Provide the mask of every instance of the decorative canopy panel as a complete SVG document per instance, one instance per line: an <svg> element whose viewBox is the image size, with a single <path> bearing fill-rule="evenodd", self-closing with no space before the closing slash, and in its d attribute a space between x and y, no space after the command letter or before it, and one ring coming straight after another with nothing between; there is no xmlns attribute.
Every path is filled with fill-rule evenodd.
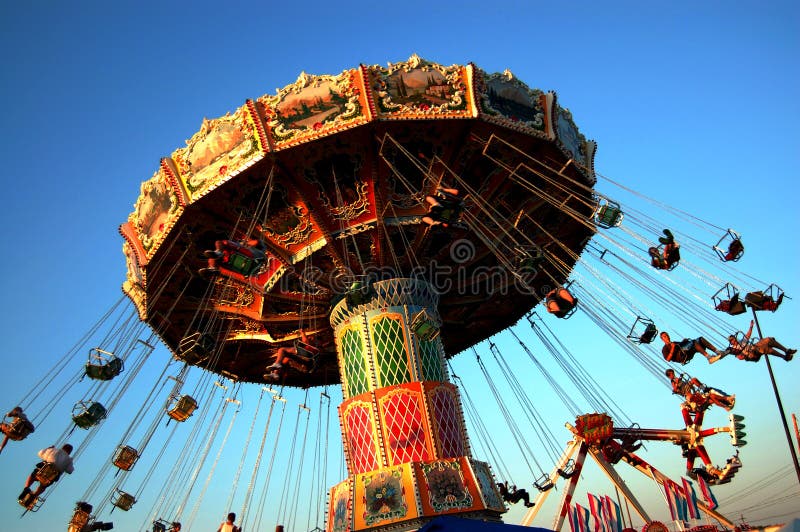
<svg viewBox="0 0 800 532"><path fill-rule="evenodd" d="M209 355L187 361L240 381L266 382L265 370L282 348L291 348L303 335L322 352L309 372L286 372L283 384L305 386L340 382L330 311L361 278L425 277L438 293L443 352L450 357L513 324L542 299L545 287L563 282L594 229L593 160L595 145L579 132L569 112L558 105L554 94L532 89L508 72L490 75L472 64L444 66L412 56L408 61L381 66L360 66L335 75L301 75L296 82L270 95L256 97L226 116L204 120L198 133L160 162L152 178L145 182L128 221L121 226L128 271L123 288L137 306L140 316L153 327L178 358L185 358L179 347L184 339L199 332L211 339ZM431 226L423 221L438 186L459 190L464 203L461 221L449 227ZM224 258L232 268L211 279L198 273L212 262L208 252L246 245L257 242L257 258L234 253ZM517 268L524 253L514 235L543 250L548 259L543 267L522 271ZM376 371L382 382L396 382L407 369L398 353ZM377 329L385 350L399 349L399 339L388 322ZM433 377L443 369L427 362L423 369ZM353 380L351 394L369 384ZM358 345L347 346L355 364Z"/></svg>

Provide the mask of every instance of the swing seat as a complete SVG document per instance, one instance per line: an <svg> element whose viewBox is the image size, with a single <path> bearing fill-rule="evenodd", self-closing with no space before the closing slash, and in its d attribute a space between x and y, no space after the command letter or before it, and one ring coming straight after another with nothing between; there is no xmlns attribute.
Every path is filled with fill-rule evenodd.
<svg viewBox="0 0 800 532"><path fill-rule="evenodd" d="M24 439L34 431L34 425L29 420L17 417L7 423L0 424L0 429L11 441L19 441Z"/></svg>
<svg viewBox="0 0 800 532"><path fill-rule="evenodd" d="M784 298L784 291L772 283L763 291L757 291L748 293L745 297L745 304L757 311L761 310L775 312L781 304Z"/></svg>
<svg viewBox="0 0 800 532"><path fill-rule="evenodd" d="M129 446L120 446L112 460L113 465L124 471L130 471L138 459L139 457L138 451L134 448Z"/></svg>
<svg viewBox="0 0 800 532"><path fill-rule="evenodd" d="M738 299L738 292L733 299L729 300L722 300L715 306L715 310L716 310L728 313L730 315L735 316L746 312L746 306L742 301Z"/></svg>
<svg viewBox="0 0 800 532"><path fill-rule="evenodd" d="M712 300L715 310L728 313L733 316L746 312L746 307L743 301L741 301L739 291L732 283L727 283L712 296Z"/></svg>
<svg viewBox="0 0 800 532"><path fill-rule="evenodd" d="M197 332L188 335L181 340L179 344L177 354L178 358L185 361L191 365L199 364L209 359L215 351L216 344L213 338L208 334Z"/></svg>
<svg viewBox="0 0 800 532"><path fill-rule="evenodd" d="M567 319L573 315L577 309L578 303L578 299L573 296L565 288L561 287L553 290L546 295L545 300L546 310L558 318ZM568 297L572 298L572 302L560 294L562 290L566 293Z"/></svg>
<svg viewBox="0 0 800 532"><path fill-rule="evenodd" d="M442 190L438 190L436 194L430 197L436 200L439 204L430 207L428 211L428 215L434 222L438 222L447 225L455 225L459 223L460 216L464 209L464 200L457 195L446 192Z"/></svg>
<svg viewBox="0 0 800 532"><path fill-rule="evenodd" d="M374 295L371 283L365 280L356 280L349 287L345 295L348 306L352 307L364 304L370 300Z"/></svg>
<svg viewBox="0 0 800 532"><path fill-rule="evenodd" d="M179 422L186 421L193 413L196 409L198 405L195 399L188 395L184 395L179 398L174 406L167 412L169 417Z"/></svg>
<svg viewBox="0 0 800 532"><path fill-rule="evenodd" d="M632 326L627 337L631 341L638 344L649 344L653 342L659 331L653 321L648 318L640 316L637 317Z"/></svg>
<svg viewBox="0 0 800 532"><path fill-rule="evenodd" d="M136 501L134 496L119 489L117 489L113 499L111 500L112 505L124 511L129 511L133 505Z"/></svg>
<svg viewBox="0 0 800 532"><path fill-rule="evenodd" d="M537 269L545 260L544 251L538 246L532 245L530 246L520 246L515 250L516 254L513 262L514 266L517 271L526 273L535 272Z"/></svg>
<svg viewBox="0 0 800 532"><path fill-rule="evenodd" d="M315 346L308 343L303 342L300 340L296 340L294 344L295 349L298 356L315 360L320 355L320 350Z"/></svg>
<svg viewBox="0 0 800 532"><path fill-rule="evenodd" d="M534 482L534 486L541 492L546 492L554 487L554 483L552 482L547 474L543 474L538 480Z"/></svg>
<svg viewBox="0 0 800 532"><path fill-rule="evenodd" d="M607 200L602 200L596 211L594 217L595 223L599 226L605 228L611 228L620 226L624 215L618 203Z"/></svg>
<svg viewBox="0 0 800 532"><path fill-rule="evenodd" d="M107 381L112 379L118 375L124 370L123 360L115 356L112 356L102 363L97 363L87 362L85 368L85 374L90 378L96 380Z"/></svg>
<svg viewBox="0 0 800 532"><path fill-rule="evenodd" d="M85 502L78 502L72 517L68 524L68 532L81 532L88 526L91 519L91 513L93 509L92 505Z"/></svg>
<svg viewBox="0 0 800 532"><path fill-rule="evenodd" d="M248 277L256 273L260 269L263 259L247 256L240 253L231 253L227 261L220 265L220 268L229 270L245 277Z"/></svg>
<svg viewBox="0 0 800 532"><path fill-rule="evenodd" d="M87 429L97 424L107 417L107 409L101 404L97 402L88 403L80 402L73 408L73 415L72 419L76 426L83 429Z"/></svg>
<svg viewBox="0 0 800 532"><path fill-rule="evenodd" d="M35 512L39 510L45 501L42 495L36 496L31 492L27 492L23 497L18 500L18 503L22 506L28 511Z"/></svg>
<svg viewBox="0 0 800 532"><path fill-rule="evenodd" d="M559 467L557 471L562 478L567 479L571 478L575 473L575 463L573 459L569 459L565 465L563 469Z"/></svg>
<svg viewBox="0 0 800 532"><path fill-rule="evenodd" d="M652 322L646 326L644 331L639 338L639 343L647 344L652 343L658 332L657 327Z"/></svg>
<svg viewBox="0 0 800 532"><path fill-rule="evenodd" d="M678 244L674 244L674 245L663 260L661 269L665 270L670 271L674 270L678 265L681 259L680 252L680 247ZM664 245L657 247L660 257L663 257L663 251Z"/></svg>
<svg viewBox="0 0 800 532"><path fill-rule="evenodd" d="M45 462L36 469L34 478L44 486L48 486L54 482L60 476L60 472L53 463Z"/></svg>
<svg viewBox="0 0 800 532"><path fill-rule="evenodd" d="M720 259L724 262L737 262L743 255L745 249L741 239L740 235L731 229L728 230L713 247L713 249Z"/></svg>
<svg viewBox="0 0 800 532"><path fill-rule="evenodd" d="M415 333L420 341L431 341L439 336L440 330L438 322L428 313L426 309L423 309L413 315L410 326L412 331Z"/></svg>

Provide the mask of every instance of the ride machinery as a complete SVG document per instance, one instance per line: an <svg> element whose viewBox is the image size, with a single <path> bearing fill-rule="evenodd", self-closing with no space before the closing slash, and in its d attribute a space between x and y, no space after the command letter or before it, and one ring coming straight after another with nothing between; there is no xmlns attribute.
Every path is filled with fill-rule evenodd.
<svg viewBox="0 0 800 532"><path fill-rule="evenodd" d="M594 232L593 144L578 131L569 112L557 104L556 95L528 87L509 72L491 75L472 64L444 66L412 56L408 61L381 66L360 66L335 75L301 75L294 84L246 103L231 114L204 122L199 132L161 162L153 177L144 183L133 213L121 228L129 273L123 288L145 320L180 360L238 381L304 387L341 383L344 399L338 410L349 476L329 491L327 530L412 529L443 513L494 521L506 510L487 464L472 457L458 391L450 381L446 359L517 322L551 290L565 282L576 259ZM268 369L283 352L302 358L306 365L284 364L278 373ZM440 189L454 190L459 201L432 209Z"/></svg>

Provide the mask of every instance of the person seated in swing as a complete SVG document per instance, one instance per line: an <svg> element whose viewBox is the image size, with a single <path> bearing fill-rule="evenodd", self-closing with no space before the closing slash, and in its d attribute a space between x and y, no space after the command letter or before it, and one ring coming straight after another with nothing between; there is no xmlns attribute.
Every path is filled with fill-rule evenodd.
<svg viewBox="0 0 800 532"><path fill-rule="evenodd" d="M215 240L215 249L203 251L208 260L207 267L200 270L200 274L209 276L219 274L221 269L228 270L247 277L258 271L260 266L266 258L266 247L263 241L256 238L241 242L230 240Z"/></svg>
<svg viewBox="0 0 800 532"><path fill-rule="evenodd" d="M425 199L428 204L428 212L422 219L423 222L431 226L441 225L444 228L457 224L461 212L464 206L463 200L460 196L460 190L452 188L437 187L435 195L428 195Z"/></svg>
<svg viewBox="0 0 800 532"><path fill-rule="evenodd" d="M653 323L648 323L642 333L638 338L639 343L643 344L647 344L652 343L658 331L656 325Z"/></svg>
<svg viewBox="0 0 800 532"><path fill-rule="evenodd" d="M762 310L775 312L781 304L784 298L784 294L781 290L776 300L772 295L771 292L765 294L764 291L757 291L746 294L744 302L755 310Z"/></svg>
<svg viewBox="0 0 800 532"><path fill-rule="evenodd" d="M667 369L665 374L669 379L674 394L679 395L685 398L687 404L696 409L702 409L706 407L710 404L716 405L729 411L734 407L735 401L735 395L729 395L720 390L706 386L695 377L690 377L685 374L676 375L674 369Z"/></svg>
<svg viewBox="0 0 800 532"><path fill-rule="evenodd" d="M738 259L743 254L744 250L744 246L740 238L736 238L731 241L725 254L723 258L724 261L734 261Z"/></svg>
<svg viewBox="0 0 800 532"><path fill-rule="evenodd" d="M500 494L504 501L509 503L514 504L520 501L523 501L525 507L529 508L534 506L534 503L530 502L530 496L526 489L519 489L513 484L509 489L508 482L496 483L496 485Z"/></svg>
<svg viewBox="0 0 800 532"><path fill-rule="evenodd" d="M267 372L264 376L265 380L275 381L279 380L282 376L285 369L284 364L302 373L309 373L313 371L316 366L319 354L319 350L314 346L308 342L308 338L304 331L300 329L301 342L295 342L294 346L279 348L275 355L275 362L266 368Z"/></svg>
<svg viewBox="0 0 800 532"><path fill-rule="evenodd" d="M647 250L651 258L651 265L657 269L668 270L672 268L680 259L680 246L674 239L672 232L668 229L664 229L663 232L665 236L658 239L663 248L660 253L658 247L651 247Z"/></svg>
<svg viewBox="0 0 800 532"><path fill-rule="evenodd" d="M558 287L547 294L545 298L546 300L546 310L557 317L564 318L577 306L578 301L566 288Z"/></svg>
<svg viewBox="0 0 800 532"><path fill-rule="evenodd" d="M675 363L686 364L690 362L695 354L699 352L708 359L709 363L713 363L725 356L724 352L719 350L703 337L692 339L685 338L678 342L671 341L670 335L665 331L659 335L665 345L662 349L662 355L666 361ZM708 352L709 350L715 353L715 356L711 356Z"/></svg>
<svg viewBox="0 0 800 532"><path fill-rule="evenodd" d="M745 304L741 301L739 292L735 292L730 299L724 300L720 300L718 304L715 306L715 310L725 312L731 315L737 315L746 312Z"/></svg>
<svg viewBox="0 0 800 532"><path fill-rule="evenodd" d="M72 444L66 443L59 449L53 446L40 450L38 455L42 460L35 467L27 479L24 488L19 497L21 503L27 501L35 502L38 497L43 493L45 489L57 481L64 472L71 474L74 470L73 461L70 455L73 449ZM56 471L55 476L51 479L47 480L43 480L39 475L40 470L46 466L46 464L52 464ZM30 489L35 481L39 481L39 486L33 491Z"/></svg>
<svg viewBox="0 0 800 532"><path fill-rule="evenodd" d="M18 440L23 439L33 432L35 428L33 424L29 420L23 410L20 406L17 406L5 415L10 418L10 422L3 421L0 425L0 431L4 436L0 446L0 453L4 449L9 439Z"/></svg>
<svg viewBox="0 0 800 532"><path fill-rule="evenodd" d="M729 346L726 350L725 354L732 354L741 360L754 362L758 362L762 356L771 355L782 358L788 362L792 360L796 350L785 347L773 337L766 337L752 343L750 340L755 320L751 320L749 328L741 340L738 340L735 335L728 335Z"/></svg>

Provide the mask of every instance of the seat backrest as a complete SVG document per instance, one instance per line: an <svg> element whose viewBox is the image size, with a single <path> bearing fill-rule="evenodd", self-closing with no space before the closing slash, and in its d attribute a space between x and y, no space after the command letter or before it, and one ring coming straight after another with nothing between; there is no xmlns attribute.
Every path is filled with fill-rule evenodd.
<svg viewBox="0 0 800 532"><path fill-rule="evenodd" d="M135 497L128 493L118 490L116 499L111 503L115 506L119 508L124 511L130 510L132 506L136 501Z"/></svg>
<svg viewBox="0 0 800 532"><path fill-rule="evenodd" d="M17 417L10 423L4 425L3 430L10 440L17 441L24 439L34 431L34 427L32 423L26 419Z"/></svg>
<svg viewBox="0 0 800 532"><path fill-rule="evenodd" d="M242 275L246 277L250 275L256 271L260 265L259 261L253 259L239 253L231 253L229 260L224 266L224 267Z"/></svg>
<svg viewBox="0 0 800 532"><path fill-rule="evenodd" d="M121 446L118 450L112 462L115 466L123 470L128 471L132 468L134 464L138 459L139 455L137 450L129 446Z"/></svg>
<svg viewBox="0 0 800 532"><path fill-rule="evenodd" d="M55 464L48 462L43 462L42 465L37 468L36 471L35 477L37 481L44 485L48 485L55 481L59 474L60 473Z"/></svg>
<svg viewBox="0 0 800 532"><path fill-rule="evenodd" d="M649 323L646 327L639 339L641 344L647 344L651 343L654 339L658 332L657 328L654 323Z"/></svg>
<svg viewBox="0 0 800 532"><path fill-rule="evenodd" d="M185 395L180 397L174 407L168 411L169 417L177 421L184 421L189 418L197 407L197 403L190 395Z"/></svg>

